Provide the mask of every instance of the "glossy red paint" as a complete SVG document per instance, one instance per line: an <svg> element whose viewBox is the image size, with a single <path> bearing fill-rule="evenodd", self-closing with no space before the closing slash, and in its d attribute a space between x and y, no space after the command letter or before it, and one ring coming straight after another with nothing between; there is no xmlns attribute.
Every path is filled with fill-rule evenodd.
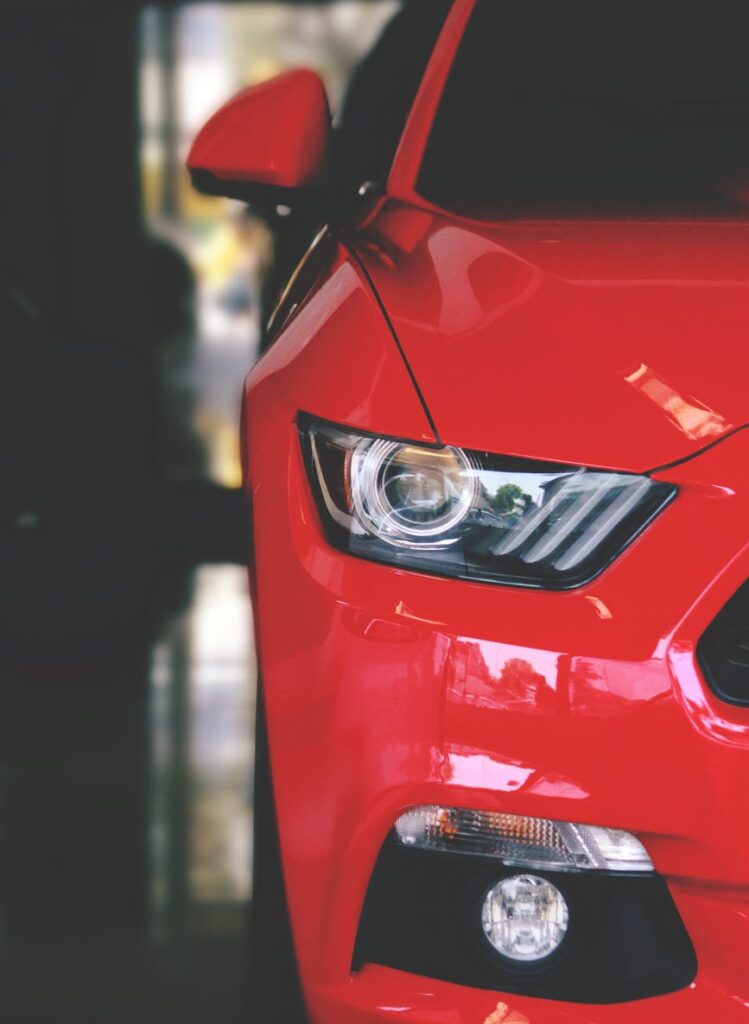
<svg viewBox="0 0 749 1024"><path fill-rule="evenodd" d="M436 579L358 560L332 550L324 541L304 473L295 421L299 409L374 431L430 439L430 429L393 341L355 264L342 249L325 284L313 295L248 379L246 402L247 477L253 500L256 540L257 623L285 871L302 978L314 1021L484 1021L497 1003L496 993L473 992L372 967L352 979L349 967L360 907L375 856L397 814L410 805L436 801L629 828L642 836L658 868L667 878L697 949L701 969L693 989L624 1007L583 1008L514 998L504 1000L534 1021L592 1021L697 1019L745 1020L749 992L740 951L749 943L749 832L735 799L749 781L749 711L720 705L708 692L693 659L696 640L726 598L749 574L749 431L740 431L703 454L659 475L680 485L680 495L619 560L589 586L562 594Z"/></svg>
<svg viewBox="0 0 749 1024"><path fill-rule="evenodd" d="M241 92L217 111L196 136L187 159L188 170L207 172L224 182L245 182L290 188L301 187L315 178L324 165L329 135L330 116L324 87L318 75L311 71L301 69L291 71Z"/></svg>
<svg viewBox="0 0 749 1024"><path fill-rule="evenodd" d="M443 218L414 197L411 206L387 198L353 234L247 380L243 420L246 485L254 508L256 625L285 879L304 992L314 1024L584 1024L749 1022L749 831L741 802L749 781L749 710L721 704L709 691L694 659L697 640L724 602L749 575L749 402L746 398L749 236L737 225L554 224L487 226ZM669 886L698 953L695 983L671 995L619 1005L583 1006L473 990L370 965L352 976L350 965L360 911L375 858L397 815L409 806L435 802L624 828L639 834ZM324 539L303 465L296 420L299 410L366 431L518 455L640 471L685 460L655 475L680 486L677 498L606 571L585 587L560 593L442 579L360 560L332 549ZM414 111L391 180L391 194L406 198L452 45L472 4L458 0Z"/></svg>
<svg viewBox="0 0 749 1024"><path fill-rule="evenodd" d="M746 369L745 340L749 335L748 224L530 222L497 225L469 223L389 202L358 244L443 441L479 449L639 472L689 456L749 421L749 397L741 370Z"/></svg>

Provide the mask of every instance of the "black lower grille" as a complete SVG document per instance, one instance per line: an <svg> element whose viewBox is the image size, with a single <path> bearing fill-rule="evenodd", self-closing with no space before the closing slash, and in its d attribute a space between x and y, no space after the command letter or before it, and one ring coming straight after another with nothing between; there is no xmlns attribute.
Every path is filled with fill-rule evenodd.
<svg viewBox="0 0 749 1024"><path fill-rule="evenodd" d="M408 849L386 842L375 867L361 919L352 968L356 969L371 962L432 978L496 991L584 1003L624 1002L674 991L690 984L696 973L696 956L664 879L656 874L622 874L594 872L567 873L532 870L555 884L569 906L569 931L560 950L541 963L513 964L493 952L481 927L481 909L484 893L501 878L520 872L490 857Z"/></svg>

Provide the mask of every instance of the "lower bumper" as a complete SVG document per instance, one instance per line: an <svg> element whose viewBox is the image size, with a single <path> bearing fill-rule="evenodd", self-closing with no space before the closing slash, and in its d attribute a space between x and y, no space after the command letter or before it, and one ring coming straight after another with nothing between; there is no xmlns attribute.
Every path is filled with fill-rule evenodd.
<svg viewBox="0 0 749 1024"><path fill-rule="evenodd" d="M749 1014L745 1003L697 981L687 988L673 994L625 1003L599 1006L576 1004L508 995L446 984L378 966L367 966L347 984L337 989L319 993L310 1003L313 1024L451 1024L628 1024L746 1024Z"/></svg>

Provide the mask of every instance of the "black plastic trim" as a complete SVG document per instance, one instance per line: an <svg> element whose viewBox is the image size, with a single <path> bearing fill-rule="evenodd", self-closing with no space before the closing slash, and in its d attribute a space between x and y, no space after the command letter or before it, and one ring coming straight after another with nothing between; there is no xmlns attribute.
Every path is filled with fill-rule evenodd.
<svg viewBox="0 0 749 1024"><path fill-rule="evenodd" d="M371 962L435 979L489 990L591 1004L626 1002L676 991L690 984L698 969L695 952L663 878L654 873L558 872L508 867L490 857L408 849L388 841L382 850L373 873L362 914L353 960L354 971ZM481 924L481 908L486 891L503 877L524 872L551 880L566 899L570 914L568 932L558 951L537 964L517 964L497 954L485 936Z"/></svg>
<svg viewBox="0 0 749 1024"><path fill-rule="evenodd" d="M696 652L698 663L709 687L723 702L738 706L749 707L749 579L738 590L723 607L698 642Z"/></svg>

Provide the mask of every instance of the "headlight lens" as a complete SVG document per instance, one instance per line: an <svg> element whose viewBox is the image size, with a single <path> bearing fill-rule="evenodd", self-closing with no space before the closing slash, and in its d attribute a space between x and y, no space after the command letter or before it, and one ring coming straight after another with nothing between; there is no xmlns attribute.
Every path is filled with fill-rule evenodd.
<svg viewBox="0 0 749 1024"><path fill-rule="evenodd" d="M475 501L478 478L466 454L455 448L431 449L379 439L356 446L351 452L350 484L353 509L360 522L376 537L404 548L420 548L449 545L454 531L467 518Z"/></svg>
<svg viewBox="0 0 749 1024"><path fill-rule="evenodd" d="M601 571L676 493L676 487L642 476L469 452L453 447L429 447L389 438L374 437L301 416L300 427L309 476L319 504L326 534L334 546L357 556L427 572L476 580L553 588L580 586Z"/></svg>

